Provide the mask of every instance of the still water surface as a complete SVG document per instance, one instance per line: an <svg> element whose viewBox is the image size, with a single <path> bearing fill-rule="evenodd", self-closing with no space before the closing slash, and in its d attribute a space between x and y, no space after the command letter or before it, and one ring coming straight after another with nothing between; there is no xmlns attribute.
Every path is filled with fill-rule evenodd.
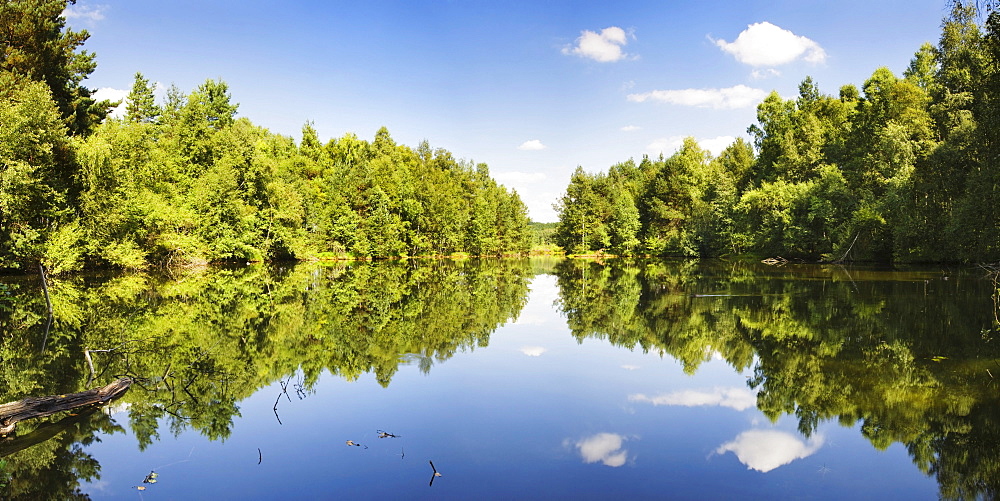
<svg viewBox="0 0 1000 501"><path fill-rule="evenodd" d="M45 335L44 299L29 279L0 279L0 324L9 334L3 341L4 400L86 389L126 374L138 379L127 395L100 413L23 422L15 439L0 442L7 496L14 499L549 499L882 499L991 498L1000 484L998 386L995 286L979 269L894 271L834 266L765 266L752 263L711 262L506 260L248 268L194 271L175 277L134 276L65 278L51 286L56 320ZM59 435L19 450L26 438L53 427ZM93 351L94 376L81 353Z"/></svg>

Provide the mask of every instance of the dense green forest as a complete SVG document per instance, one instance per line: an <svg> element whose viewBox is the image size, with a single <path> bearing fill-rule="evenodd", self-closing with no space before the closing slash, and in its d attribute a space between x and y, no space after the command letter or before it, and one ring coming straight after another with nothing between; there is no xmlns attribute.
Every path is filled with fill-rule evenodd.
<svg viewBox="0 0 1000 501"><path fill-rule="evenodd" d="M798 98L786 100L773 91L757 108L757 122L747 129L752 141L738 139L715 158L689 137L672 157L621 162L604 173L590 174L578 168L557 205L560 221L556 241L572 254L600 250L627 255L690 256L751 255L830 260L844 259L887 262L1000 261L1000 44L1000 14L993 9L985 18L969 2L951 2L951 13L943 22L939 44L921 46L900 78L885 67L877 69L862 86L844 85L836 96L823 94L811 77L801 81Z"/></svg>
<svg viewBox="0 0 1000 501"><path fill-rule="evenodd" d="M384 127L369 142L351 134L322 143L310 123L303 125L301 141L275 134L238 115L226 83L211 79L186 94L172 85L163 103L156 103L151 82L138 72L127 100L127 115L121 119L107 117L113 102L96 102L81 82L96 68L95 55L81 49L89 34L67 29L62 13L68 0L33 0L0 3L0 182L0 268L29 268L41 263L57 273L96 265L136 269L153 265L322 257L378 258L459 254L493 256L526 253L531 240L525 206L517 194L494 182L486 165L457 160L445 149L432 149L425 140L416 149L396 144Z"/></svg>

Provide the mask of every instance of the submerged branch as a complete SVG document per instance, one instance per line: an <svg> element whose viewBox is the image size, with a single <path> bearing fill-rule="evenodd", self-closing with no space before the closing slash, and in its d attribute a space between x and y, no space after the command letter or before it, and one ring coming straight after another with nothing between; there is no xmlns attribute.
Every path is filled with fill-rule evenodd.
<svg viewBox="0 0 1000 501"><path fill-rule="evenodd" d="M120 397L125 393L133 382L132 378L122 378L106 386L72 394L56 395L40 397L29 397L18 401L0 405L0 436L4 436L13 432L18 422L23 420L48 416L56 413L90 405L102 405Z"/></svg>

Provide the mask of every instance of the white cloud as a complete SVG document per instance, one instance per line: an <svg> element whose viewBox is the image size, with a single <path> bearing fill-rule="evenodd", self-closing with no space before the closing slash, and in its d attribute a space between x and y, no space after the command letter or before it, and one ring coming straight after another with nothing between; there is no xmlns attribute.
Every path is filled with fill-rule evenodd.
<svg viewBox="0 0 1000 501"><path fill-rule="evenodd" d="M661 154L667 156L671 155L680 149L686 136L671 136L664 138L658 138L648 145L646 149L649 156L657 156ZM696 141L700 147L710 152L713 156L717 156L727 147L735 141L734 136L718 136L714 138L698 138Z"/></svg>
<svg viewBox="0 0 1000 501"><path fill-rule="evenodd" d="M113 108L109 116L116 118L124 117L126 113L127 101L126 97L127 97L130 91L128 90L116 89L108 87L104 87L96 90L91 96L95 101L107 100L116 101L120 100L121 102L117 107Z"/></svg>
<svg viewBox="0 0 1000 501"><path fill-rule="evenodd" d="M617 467L624 465L628 458L628 450L622 449L622 445L625 440L625 436L609 433L599 433L577 442L575 445L578 449L581 456L586 463L594 463L600 461L606 466Z"/></svg>
<svg viewBox="0 0 1000 501"><path fill-rule="evenodd" d="M528 151L536 151L545 149L546 147L539 139L532 140L526 141L519 146L518 149Z"/></svg>
<svg viewBox="0 0 1000 501"><path fill-rule="evenodd" d="M622 28L613 26L603 29L600 33L584 30L576 41L576 45L562 48L562 54L570 54L588 58L601 62L615 62L630 56L621 49L627 44L628 36Z"/></svg>
<svg viewBox="0 0 1000 501"><path fill-rule="evenodd" d="M714 138L707 138L699 139L698 142L699 146L711 152L713 156L718 156L723 150L734 142L736 138L732 136L718 136ZM718 360L724 359L717 351L712 357Z"/></svg>
<svg viewBox="0 0 1000 501"><path fill-rule="evenodd" d="M825 61L826 53L818 43L806 37L796 35L790 31L781 28L768 22L762 22L749 25L746 30L740 33L735 41L713 40L722 50L733 55L739 62L756 67L771 67L790 63L800 58L811 63L821 63Z"/></svg>
<svg viewBox="0 0 1000 501"><path fill-rule="evenodd" d="M715 388L710 391L685 390L651 397L643 394L633 394L628 397L629 401L650 403L655 406L664 405L671 405L691 407L702 406L715 406L728 407L740 411L756 406L756 394L745 388L731 388Z"/></svg>
<svg viewBox="0 0 1000 501"><path fill-rule="evenodd" d="M758 80L773 77L777 77L781 75L780 71L772 68L765 69L756 69L751 72L751 78Z"/></svg>
<svg viewBox="0 0 1000 501"><path fill-rule="evenodd" d="M87 22L95 22L105 19L104 12L108 7L104 5L85 6L71 5L66 7L61 15L67 19L80 19Z"/></svg>
<svg viewBox="0 0 1000 501"><path fill-rule="evenodd" d="M750 469L767 472L798 459L804 458L813 454L822 447L824 440L821 435L816 435L805 442L798 437L789 433L773 430L749 430L740 434L732 441L724 444L717 448L715 453L720 454L731 451L735 453L738 459Z"/></svg>
<svg viewBox="0 0 1000 501"><path fill-rule="evenodd" d="M528 356L534 357L538 357L547 351L546 348L537 346L526 346L519 349L524 354Z"/></svg>
<svg viewBox="0 0 1000 501"><path fill-rule="evenodd" d="M637 365L626 364L621 366L624 369L631 371L637 370L641 367Z"/></svg>
<svg viewBox="0 0 1000 501"><path fill-rule="evenodd" d="M627 99L634 102L644 102L649 100L678 105L718 109L736 109L754 106L768 94L764 91L740 84L733 87L723 88L668 90L656 90L644 93L628 94Z"/></svg>
<svg viewBox="0 0 1000 501"><path fill-rule="evenodd" d="M634 131L641 130L641 127L633 125L629 125L628 126L624 126L619 130L623 131L628 132Z"/></svg>

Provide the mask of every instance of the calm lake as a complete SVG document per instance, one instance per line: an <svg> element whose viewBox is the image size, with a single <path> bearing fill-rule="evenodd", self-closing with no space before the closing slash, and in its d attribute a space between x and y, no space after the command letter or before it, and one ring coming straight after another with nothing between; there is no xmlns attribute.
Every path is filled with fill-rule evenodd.
<svg viewBox="0 0 1000 501"><path fill-rule="evenodd" d="M899 271L878 268L713 261L596 261L532 259L273 265L136 275L84 275L51 280L52 323L38 277L0 277L0 402L82 391L128 375L136 380L125 396L105 408L20 422L15 436L0 439L0 491L5 499L825 499L990 499L1000 495L1000 338L995 284L979 267L921 268Z"/></svg>

